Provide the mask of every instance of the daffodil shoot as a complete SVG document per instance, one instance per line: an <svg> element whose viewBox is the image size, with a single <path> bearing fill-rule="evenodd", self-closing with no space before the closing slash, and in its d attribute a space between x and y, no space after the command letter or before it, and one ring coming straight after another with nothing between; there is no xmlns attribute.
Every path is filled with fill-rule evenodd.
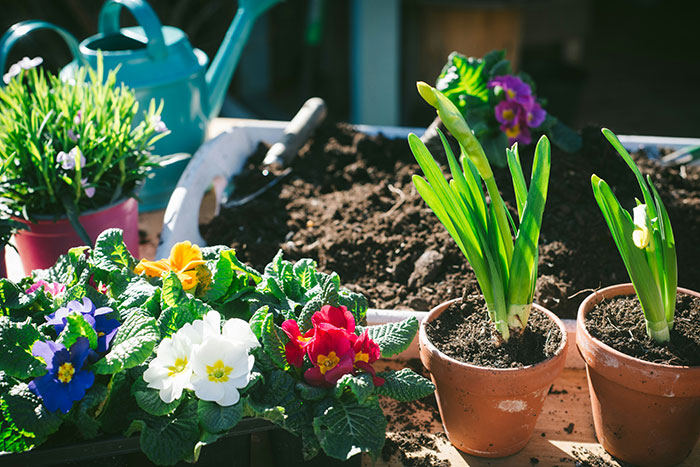
<svg viewBox="0 0 700 467"><path fill-rule="evenodd" d="M645 180L639 169L614 133L604 128L602 132L633 172L642 192L642 200L637 199L631 214L623 208L606 182L594 174L591 179L594 195L609 228L633 284L644 314L647 332L651 338L660 343L669 341L675 313L677 285L677 262L674 236L667 211L649 176Z"/></svg>
<svg viewBox="0 0 700 467"><path fill-rule="evenodd" d="M550 142L544 135L536 146L530 184L528 189L520 162L517 143L505 151L516 196L519 225L516 226L500 194L487 156L457 107L439 91L420 81L417 85L420 94L436 111L443 123L460 144L461 154L458 162L443 134L440 132L452 179L446 180L440 167L421 140L414 134L409 135L408 141L414 156L422 169L424 176L414 175L413 180L416 189L446 228L474 270L491 319L506 342L512 333L519 333L526 327L532 305L537 274L538 252L537 248L543 212L547 194L550 166Z"/></svg>

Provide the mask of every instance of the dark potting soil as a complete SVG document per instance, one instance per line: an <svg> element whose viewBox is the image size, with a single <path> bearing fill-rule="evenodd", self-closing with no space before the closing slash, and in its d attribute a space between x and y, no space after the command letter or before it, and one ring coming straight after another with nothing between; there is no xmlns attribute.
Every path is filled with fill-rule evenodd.
<svg viewBox="0 0 700 467"><path fill-rule="evenodd" d="M317 261L321 270L338 272L344 284L366 295L372 307L427 310L440 303L466 293L479 293L473 272L454 242L411 184L411 176L420 172L406 141L358 133L346 124L326 124L319 129L292 164L293 172L281 183L254 201L242 207L225 210L201 230L208 244L229 244L237 250L239 257L261 270L281 247L287 259L294 260L309 256ZM562 317L574 318L580 303L591 289L628 281L628 276L592 194L590 176L595 173L607 181L625 207L632 209L634 197L640 195L634 176L596 128L583 130L583 151L570 155L553 148L550 184L540 240L539 277L534 300ZM645 174L651 174L670 214L679 253L679 284L692 289L700 289L700 241L700 168L661 167L640 153L633 154ZM267 148L262 144L237 182L244 194L262 186L259 165ZM516 216L512 183L507 169L495 169L497 182L512 213ZM523 147L520 152L526 179L530 171L533 147ZM433 153L444 162L444 156L439 149Z"/></svg>
<svg viewBox="0 0 700 467"><path fill-rule="evenodd" d="M658 344L647 335L641 307L636 296L620 297L603 300L588 313L586 320L586 327L591 335L613 348L628 355L650 362L681 366L700 366L700 299L684 294L678 294L673 328L671 332L670 343Z"/></svg>
<svg viewBox="0 0 700 467"><path fill-rule="evenodd" d="M497 368L517 368L538 363L554 355L560 347L562 335L557 325L543 313L535 309L531 312L526 329L518 334L512 334L507 342L503 342L489 318L483 299L475 296L470 296L454 303L444 312L426 326L428 338L440 351L453 358L463 362L481 366Z"/></svg>

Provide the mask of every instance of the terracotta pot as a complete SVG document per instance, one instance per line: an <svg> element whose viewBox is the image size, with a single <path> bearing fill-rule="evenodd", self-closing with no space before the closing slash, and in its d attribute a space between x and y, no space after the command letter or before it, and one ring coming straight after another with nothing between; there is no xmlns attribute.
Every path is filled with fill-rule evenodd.
<svg viewBox="0 0 700 467"><path fill-rule="evenodd" d="M53 265L59 256L66 253L70 248L85 245L66 218L62 218L56 221L52 220L40 220L36 222L30 222L19 220L28 226L28 230L21 230L15 234L15 241L26 275L35 269L44 269ZM138 203L134 198L129 198L95 211L88 212L80 216L80 221L93 243L102 231L109 228L119 228L123 230L125 243L132 254L138 255L139 238L138 233Z"/></svg>
<svg viewBox="0 0 700 467"><path fill-rule="evenodd" d="M538 305L532 306L544 313L557 324L561 332L563 342L555 355L537 364L515 369L501 369L478 366L461 362L450 357L439 351L428 339L425 325L439 316L456 300L451 300L433 308L420 326L419 337L421 361L430 372L437 389L436 396L445 431L452 444L461 451L483 457L500 457L512 454L522 449L529 442L544 401L553 382L563 369L567 352L567 332L562 322L551 312Z"/></svg>
<svg viewBox="0 0 700 467"><path fill-rule="evenodd" d="M635 294L633 284L621 284L602 289L592 294L583 301L578 312L576 337L577 345L586 365L595 430L598 440L609 453L627 462L642 466L668 466L680 463L690 454L700 435L700 367L673 366L648 362L626 355L603 343L589 334L585 326L585 316L601 299ZM678 292L700 297L699 293L678 287Z"/></svg>
<svg viewBox="0 0 700 467"><path fill-rule="evenodd" d="M5 247L1 245L0 250L0 280L1 278L5 278L7 277L7 273L5 257Z"/></svg>

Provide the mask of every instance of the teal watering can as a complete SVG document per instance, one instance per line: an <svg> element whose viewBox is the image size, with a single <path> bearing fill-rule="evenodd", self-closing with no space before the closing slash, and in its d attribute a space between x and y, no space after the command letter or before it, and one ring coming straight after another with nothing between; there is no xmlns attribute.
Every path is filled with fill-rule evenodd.
<svg viewBox="0 0 700 467"><path fill-rule="evenodd" d="M256 18L281 0L239 0L237 13L211 65L205 53L192 47L185 33L178 28L162 25L152 8L144 0L106 0L99 14L98 33L79 42L64 29L43 21L27 21L19 23L10 28L0 40L0 69L4 72L8 55L15 42L34 30L49 29L56 31L68 45L74 60L60 72L62 79L70 79L78 67L83 65L96 66L99 50L102 54L105 71L119 67L117 78L134 91L141 109L147 108L151 99L164 100L162 119L172 133L156 144L155 153L162 155L177 153L194 153L204 140L208 122L217 116L222 106L229 83ZM148 180L140 194L140 210L147 211L164 207L189 159L180 158L156 171L155 177ZM119 17L122 8L126 8L138 22L138 27L120 28Z"/></svg>

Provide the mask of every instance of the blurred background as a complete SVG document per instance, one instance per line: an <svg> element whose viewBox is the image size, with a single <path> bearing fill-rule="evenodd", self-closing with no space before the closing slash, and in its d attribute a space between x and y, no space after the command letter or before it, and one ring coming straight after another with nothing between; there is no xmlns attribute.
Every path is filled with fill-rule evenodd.
<svg viewBox="0 0 700 467"><path fill-rule="evenodd" d="M548 100L548 110L575 129L588 125L607 126L620 133L654 135L700 137L700 45L697 22L700 15L700 2L673 0L460 0L285 0L256 23L232 82L222 116L288 120L311 94L324 97L332 119L371 124L427 126L435 114L421 102L414 88L415 80L434 82L451 50L478 57L495 48L505 48L516 69L528 72L538 85L538 95ZM189 35L191 43L213 57L237 9L235 0L149 0L164 24L178 26ZM3 31L22 19L43 19L64 27L81 40L96 32L100 0L0 0L3 11L0 26ZM10 62L40 54L48 67L56 70L69 61L68 49L51 33L37 32L14 49ZM135 20L123 11L122 25L133 25Z"/></svg>

